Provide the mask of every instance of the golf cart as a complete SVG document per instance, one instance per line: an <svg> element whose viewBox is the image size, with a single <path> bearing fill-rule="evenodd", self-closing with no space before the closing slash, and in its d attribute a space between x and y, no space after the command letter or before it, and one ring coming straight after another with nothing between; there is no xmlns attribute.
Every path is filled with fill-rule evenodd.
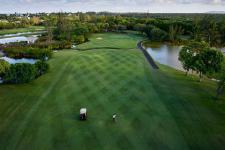
<svg viewBox="0 0 225 150"><path fill-rule="evenodd" d="M80 120L87 120L87 109L85 108L81 108L80 111Z"/></svg>

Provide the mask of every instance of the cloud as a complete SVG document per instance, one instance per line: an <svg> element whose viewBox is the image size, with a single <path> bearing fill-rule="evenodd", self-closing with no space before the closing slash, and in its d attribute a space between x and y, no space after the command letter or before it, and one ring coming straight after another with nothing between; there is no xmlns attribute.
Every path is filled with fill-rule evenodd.
<svg viewBox="0 0 225 150"><path fill-rule="evenodd" d="M180 4L191 4L193 2L190 0L183 0L178 3Z"/></svg>
<svg viewBox="0 0 225 150"><path fill-rule="evenodd" d="M90 4L111 4L118 5L116 4L133 5L133 6L138 5L136 6L140 5L145 4L143 5L160 4L189 4L196 3L209 5L207 4L219 4L217 5L224 4L225 2L225 0L0 0L2 4L3 3L8 3L12 2L19 3L25 3L29 2L36 3L44 2L49 3L54 2L69 3L73 3Z"/></svg>
<svg viewBox="0 0 225 150"><path fill-rule="evenodd" d="M21 10L23 13L24 9L26 11L45 11L47 12L52 11L56 11L62 9L66 11L71 10L74 12L79 11L103 11L101 10L110 11L118 11L116 10L123 11L136 11L134 10L141 11L145 11L153 9L161 11L165 11L164 8L167 8L172 10L169 12L173 12L178 11L173 9L176 4L180 11L181 9L181 5L187 6L190 7L194 5L199 5L199 10L198 8L193 11L199 11L204 8L202 7L209 9L209 12L214 5L218 8L223 9L225 5L225 0L0 0L1 3L0 8L0 12L3 13L8 10L17 11Z"/></svg>

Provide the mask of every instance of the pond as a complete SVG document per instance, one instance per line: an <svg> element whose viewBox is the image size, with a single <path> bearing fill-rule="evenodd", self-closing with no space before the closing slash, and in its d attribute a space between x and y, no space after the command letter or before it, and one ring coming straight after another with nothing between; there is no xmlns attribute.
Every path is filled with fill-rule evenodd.
<svg viewBox="0 0 225 150"><path fill-rule="evenodd" d="M31 35L27 37L23 36L17 37L6 38L0 39L0 44L6 44L4 43L14 42L27 41L28 43L32 42L32 43L37 39L38 39L37 35Z"/></svg>
<svg viewBox="0 0 225 150"><path fill-rule="evenodd" d="M142 44L142 47L147 50L147 52L151 55L154 60L160 63L174 68L180 70L184 71L184 69L182 67L181 63L178 59L179 51L181 50L182 46L173 46L169 44L167 44L160 42L146 42ZM221 50L224 54L225 50L225 47L222 47L217 49Z"/></svg>
<svg viewBox="0 0 225 150"><path fill-rule="evenodd" d="M39 33L41 32L19 32L21 33L12 34L8 34L0 35L0 37L5 37L18 36L25 34L35 34L40 33L41 34L43 32ZM44 32L45 32L47 31L42 31Z"/></svg>
<svg viewBox="0 0 225 150"><path fill-rule="evenodd" d="M1 57L0 59L4 59L11 64L20 63L29 63L33 64L40 59L25 58L22 58L18 59L6 57Z"/></svg>

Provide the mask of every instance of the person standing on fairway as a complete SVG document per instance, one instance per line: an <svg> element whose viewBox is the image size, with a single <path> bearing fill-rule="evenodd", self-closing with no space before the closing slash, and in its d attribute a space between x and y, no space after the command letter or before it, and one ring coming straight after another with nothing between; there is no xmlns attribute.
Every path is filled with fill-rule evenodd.
<svg viewBox="0 0 225 150"><path fill-rule="evenodd" d="M114 113L113 118L113 122L115 122L115 119L116 115Z"/></svg>

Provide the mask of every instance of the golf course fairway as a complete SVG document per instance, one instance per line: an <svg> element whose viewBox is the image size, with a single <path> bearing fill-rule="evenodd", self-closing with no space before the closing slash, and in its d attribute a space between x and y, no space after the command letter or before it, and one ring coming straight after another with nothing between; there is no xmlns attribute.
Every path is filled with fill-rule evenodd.
<svg viewBox="0 0 225 150"><path fill-rule="evenodd" d="M160 69L153 69L145 58L141 51L137 48L136 43L147 38L129 34L120 34L106 33L104 34L96 34L90 35L89 42L79 45L75 48L82 50L89 49L94 49L96 50L83 51L65 50L55 53L55 57L48 61L51 67L50 71L29 84L0 84L0 150L12 150L16 149L23 150L27 149L38 150L43 149L50 150L75 149L79 150L86 149L111 149L116 150L147 149L223 149L225 146L225 98L223 94L218 101L214 99L216 95L217 83L207 79L203 79L201 83L197 82L198 77L195 76L191 81L190 75L184 77L184 72L157 63ZM79 121L79 112L80 108L87 108L87 121ZM112 117L116 113L116 120L114 123ZM95 39L99 37L103 40Z"/></svg>

